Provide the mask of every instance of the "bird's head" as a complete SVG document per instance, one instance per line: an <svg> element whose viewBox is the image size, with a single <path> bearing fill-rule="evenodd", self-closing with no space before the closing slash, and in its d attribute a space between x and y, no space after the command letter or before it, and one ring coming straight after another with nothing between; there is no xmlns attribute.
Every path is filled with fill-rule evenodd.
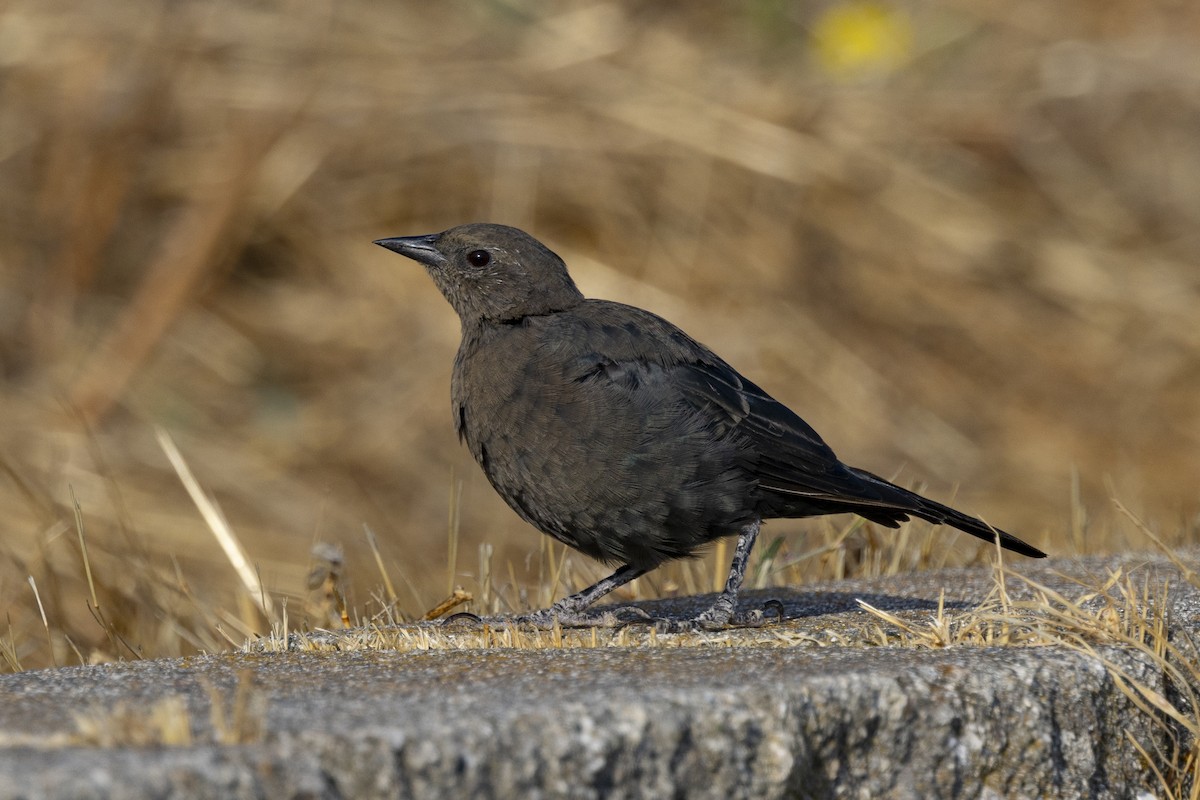
<svg viewBox="0 0 1200 800"><path fill-rule="evenodd" d="M571 279L562 259L530 235L516 228L486 223L473 223L455 227L438 234L380 239L374 243L421 263L458 314L464 326L488 322L508 322L568 309L582 301L583 297Z"/></svg>

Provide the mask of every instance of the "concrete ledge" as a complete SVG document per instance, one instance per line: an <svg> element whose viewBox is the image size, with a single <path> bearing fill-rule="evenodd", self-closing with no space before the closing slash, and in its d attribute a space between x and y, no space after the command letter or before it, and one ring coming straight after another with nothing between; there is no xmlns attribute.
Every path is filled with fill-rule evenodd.
<svg viewBox="0 0 1200 800"><path fill-rule="evenodd" d="M248 653L0 675L0 798L528 796L563 797L1131 797L1152 784L1127 734L1149 747L1166 744L1166 730L1130 704L1099 660L1064 648L953 648L937 651L890 647L749 646L727 646L398 652ZM150 711L174 697L186 702L193 745L83 747L77 713L110 714L117 708ZM991 583L989 570L920 575L784 593L789 608L804 597L872 595L872 603L925 618L927 606L950 576L960 599ZM215 727L209 713L214 700L227 711L239 702L256 713L249 744L220 744L246 734ZM1101 653L1142 683L1164 690L1159 667L1128 652L1108 648ZM839 601L840 609L795 621L811 631L878 622ZM1186 586L1173 595L1182 621L1195 621L1196 591ZM1103 575L1107 561L1059 562L1064 573ZM1169 564L1142 558L1145 574L1177 584Z"/></svg>

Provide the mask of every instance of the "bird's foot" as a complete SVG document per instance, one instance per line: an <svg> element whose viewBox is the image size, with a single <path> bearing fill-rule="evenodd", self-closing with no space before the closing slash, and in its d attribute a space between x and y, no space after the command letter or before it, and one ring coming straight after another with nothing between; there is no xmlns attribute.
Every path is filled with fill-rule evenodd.
<svg viewBox="0 0 1200 800"><path fill-rule="evenodd" d="M557 625L564 628L593 626L604 627L604 615L600 614L565 610L560 610L552 607L533 612L517 615L508 619L514 624L524 627L531 627L541 630L553 629Z"/></svg>
<svg viewBox="0 0 1200 800"><path fill-rule="evenodd" d="M777 600L770 600L760 609L754 609L742 612L736 612L732 598L722 595L713 606L693 618L679 620L673 619L658 619L652 620L657 633L675 633L709 631L740 627L755 628L768 624L770 618L768 612L773 612L777 622L784 619L783 604Z"/></svg>
<svg viewBox="0 0 1200 800"><path fill-rule="evenodd" d="M479 627L486 626L499 627L510 625L546 630L554 629L555 625L564 628L591 627L615 627L621 623L610 610L598 612L581 612L552 608L522 614L509 616L482 617L469 612L461 612L438 620L438 624L445 626L456 626Z"/></svg>
<svg viewBox="0 0 1200 800"><path fill-rule="evenodd" d="M514 624L542 629L551 629L556 625L565 628L614 628L639 620L654 621L644 610L631 606L609 607L587 611L560 604L556 604L549 608L506 618Z"/></svg>

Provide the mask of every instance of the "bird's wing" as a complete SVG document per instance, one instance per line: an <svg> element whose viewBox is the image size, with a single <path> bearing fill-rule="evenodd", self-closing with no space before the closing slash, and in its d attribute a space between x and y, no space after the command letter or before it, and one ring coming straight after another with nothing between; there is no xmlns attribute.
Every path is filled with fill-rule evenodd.
<svg viewBox="0 0 1200 800"><path fill-rule="evenodd" d="M752 461L751 467L762 489L819 501L846 502L858 505L874 505L901 510L915 507L910 498L887 485L866 481L842 463L814 429L796 414L723 362L699 361L678 365L672 372L673 380L685 399L742 442Z"/></svg>
<svg viewBox="0 0 1200 800"><path fill-rule="evenodd" d="M1026 555L1039 557L1045 554L1008 533L841 462L810 425L703 346L663 319L643 310L602 301L587 301L571 322L589 327L589 335L573 340L581 343L567 357L564 373L569 382L600 381L635 407L643 410L660 406L664 400L691 410L690 418L718 441L732 445L746 471L758 481L759 489L772 498L763 509L779 516L807 516L817 513L853 512L891 528L913 515L935 523L945 524ZM661 412L677 415L678 407ZM687 426L675 426L675 430L688 431ZM637 418L651 422L643 413Z"/></svg>
<svg viewBox="0 0 1200 800"><path fill-rule="evenodd" d="M804 420L671 323L648 311L607 301L590 300L570 315L549 324L578 326L578 331L555 331L544 340L560 348L564 341L579 342L563 354L570 363L565 372L570 380L604 380L636 404L650 405L666 395L691 408L713 434L736 445L744 460L744 468L759 481L760 489L818 503L886 508L901 512L917 508L906 492L862 478L847 467Z"/></svg>

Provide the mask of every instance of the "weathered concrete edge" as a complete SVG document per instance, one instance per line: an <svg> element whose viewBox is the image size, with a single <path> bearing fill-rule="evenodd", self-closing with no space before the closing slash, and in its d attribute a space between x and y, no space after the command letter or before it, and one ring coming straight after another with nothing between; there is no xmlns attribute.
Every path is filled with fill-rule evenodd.
<svg viewBox="0 0 1200 800"><path fill-rule="evenodd" d="M276 797L513 796L515 792L556 796L599 796L617 786L630 798L679 793L697 797L825 797L843 793L912 796L1063 796L1128 797L1149 778L1124 738L1127 731L1148 747L1165 744L1165 730L1134 710L1098 660L1074 652L1045 649L895 654L899 670L873 666L779 682L789 665L776 670L767 687L750 681L725 688L604 703L590 697L538 707L526 697L513 698L529 708L518 715L486 710L473 718L404 720L352 730L289 729L255 745L102 750L86 748L0 750L0 798ZM1156 666L1114 649L1103 652L1136 679L1162 691L1161 676Z"/></svg>
<svg viewBox="0 0 1200 800"><path fill-rule="evenodd" d="M612 649L600 651L482 651L430 653L242 654L0 676L0 798L117 797L381 797L424 792L504 796L516 791L550 796L596 796L617 788L625 796L847 796L897 793L903 796L1132 796L1152 779L1125 738L1131 734L1149 750L1167 744L1167 730L1133 708L1099 660L1060 648L963 649L930 652L896 648ZM207 696L197 676L228 692L246 666L259 668L272 705L266 741L255 745L121 749L4 747L4 734L27 726L49 733L70 728L61 710L89 694L88 684L143 703L182 691L199 720ZM1175 575L1171 619L1175 633L1194 632L1200 617L1200 595ZM1165 691L1160 665L1110 647L1100 654L1155 691ZM411 675L463 698L435 706L386 685ZM895 581L838 583L854 596L872 587L903 600L929 591ZM356 704L375 713L367 723L331 715L322 697L332 697L334 709ZM531 684L517 679L527 671L567 666L565 680ZM658 671L657 682L641 694L624 685L624 678ZM21 692L38 685L34 704L5 713ZM1162 564L1134 557L1157 577L1171 577ZM957 572L951 581L965 596L977 594ZM482 696L500 691L499 705L480 705ZM843 621L846 613L832 610L824 620ZM836 597L841 608L850 609L849 597Z"/></svg>

